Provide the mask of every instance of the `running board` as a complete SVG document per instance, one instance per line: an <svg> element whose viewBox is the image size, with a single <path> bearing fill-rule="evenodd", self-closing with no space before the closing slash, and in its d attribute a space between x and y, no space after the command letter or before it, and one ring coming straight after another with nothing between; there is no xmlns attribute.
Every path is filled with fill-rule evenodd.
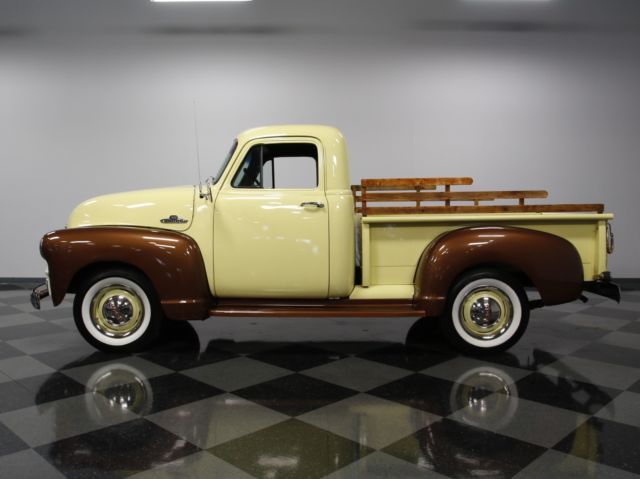
<svg viewBox="0 0 640 479"><path fill-rule="evenodd" d="M413 302L409 300L352 300L346 299L324 300L244 300L222 299L208 312L212 316L244 316L267 317L420 317L425 316L425 311L414 309Z"/></svg>

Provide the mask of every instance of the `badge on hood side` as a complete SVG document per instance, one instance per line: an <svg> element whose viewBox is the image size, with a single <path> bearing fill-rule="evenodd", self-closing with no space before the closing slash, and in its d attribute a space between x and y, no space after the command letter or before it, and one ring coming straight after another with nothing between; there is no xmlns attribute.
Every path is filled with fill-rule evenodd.
<svg viewBox="0 0 640 479"><path fill-rule="evenodd" d="M160 220L161 223L166 224L181 224L188 223L187 219L180 218L179 216L175 215L171 215L167 218L164 218Z"/></svg>

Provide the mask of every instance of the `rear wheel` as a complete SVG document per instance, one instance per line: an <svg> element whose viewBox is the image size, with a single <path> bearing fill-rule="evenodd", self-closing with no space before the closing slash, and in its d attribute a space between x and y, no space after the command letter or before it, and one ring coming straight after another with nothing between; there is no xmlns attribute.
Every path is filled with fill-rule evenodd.
<svg viewBox="0 0 640 479"><path fill-rule="evenodd" d="M487 353L504 351L517 342L528 326L529 312L528 301L522 286L510 275L496 271L476 271L463 276L452 288L448 304L447 312L441 319L441 327L448 340L457 348L469 353Z"/></svg>
<svg viewBox="0 0 640 479"><path fill-rule="evenodd" d="M95 274L83 280L74 300L74 318L77 328L85 339L96 348L108 352L122 351L131 352L143 349L158 337L162 323L162 312L153 287L145 277L138 273L124 269L114 269Z"/></svg>

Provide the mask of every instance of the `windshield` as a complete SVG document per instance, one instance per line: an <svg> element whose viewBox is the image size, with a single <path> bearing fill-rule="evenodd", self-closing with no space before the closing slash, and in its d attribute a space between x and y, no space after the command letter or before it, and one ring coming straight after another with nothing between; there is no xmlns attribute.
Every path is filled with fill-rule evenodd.
<svg viewBox="0 0 640 479"><path fill-rule="evenodd" d="M238 140L236 139L235 139L229 151L218 172L214 177L213 184L216 184L219 180L227 167L227 166L231 159L236 149L238 144Z"/></svg>

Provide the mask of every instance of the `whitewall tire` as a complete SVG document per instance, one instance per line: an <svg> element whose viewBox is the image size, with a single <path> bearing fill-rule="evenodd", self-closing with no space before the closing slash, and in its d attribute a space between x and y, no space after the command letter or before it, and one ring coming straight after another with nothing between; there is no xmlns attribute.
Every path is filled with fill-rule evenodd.
<svg viewBox="0 0 640 479"><path fill-rule="evenodd" d="M109 270L92 275L82 282L74 300L74 319L79 331L87 341L100 350L111 352L118 351L132 352L142 349L156 339L159 333L162 320L161 310L153 289L147 279L134 271L122 270Z"/></svg>
<svg viewBox="0 0 640 479"><path fill-rule="evenodd" d="M486 353L504 351L516 343L526 329L529 316L528 300L523 289L514 278L507 274L495 271L477 271L461 277L451 290L446 313L441 319L442 330L452 344L465 352L474 353Z"/></svg>

